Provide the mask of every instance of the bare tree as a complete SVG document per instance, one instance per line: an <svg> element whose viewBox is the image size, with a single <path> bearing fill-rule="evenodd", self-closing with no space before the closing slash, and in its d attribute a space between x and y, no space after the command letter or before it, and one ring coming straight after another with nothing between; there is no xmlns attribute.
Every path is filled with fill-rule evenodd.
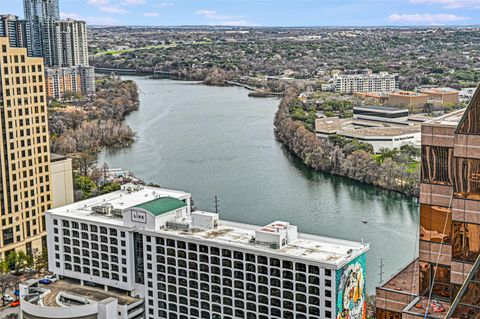
<svg viewBox="0 0 480 319"><path fill-rule="evenodd" d="M0 274L0 288L3 305L4 307L5 305L5 301L3 298L3 296L9 288L14 287L19 283L19 281L18 277L11 274Z"/></svg>
<svg viewBox="0 0 480 319"><path fill-rule="evenodd" d="M74 158L73 165L74 163L74 168L80 176L88 176L89 172L94 168L95 168L97 164L97 160L95 154L88 152L83 152L85 153L80 153L76 156Z"/></svg>

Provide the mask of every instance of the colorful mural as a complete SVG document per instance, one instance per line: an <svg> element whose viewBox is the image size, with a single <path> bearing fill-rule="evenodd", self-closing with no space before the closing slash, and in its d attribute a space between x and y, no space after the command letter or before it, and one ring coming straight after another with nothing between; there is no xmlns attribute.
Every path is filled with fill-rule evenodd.
<svg viewBox="0 0 480 319"><path fill-rule="evenodd" d="M352 261L336 272L336 286L337 290L336 313L336 319L366 319L366 268L366 258L365 254L363 254Z"/></svg>

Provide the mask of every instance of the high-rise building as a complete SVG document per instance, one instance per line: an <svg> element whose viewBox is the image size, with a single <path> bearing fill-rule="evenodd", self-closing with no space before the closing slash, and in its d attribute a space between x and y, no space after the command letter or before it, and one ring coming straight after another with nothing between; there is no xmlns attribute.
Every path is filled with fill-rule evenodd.
<svg viewBox="0 0 480 319"><path fill-rule="evenodd" d="M397 274L378 287L376 294L377 319L425 318L426 311L429 318L445 318L451 304L464 284L480 254L480 85L465 111L460 110L422 124L422 163L420 193L420 215L418 257ZM480 286L478 275L471 278L459 301L455 303L451 318L460 319L476 319L480 317L479 296Z"/></svg>
<svg viewBox="0 0 480 319"><path fill-rule="evenodd" d="M0 15L0 37L8 37L10 42L10 47L22 47L27 48L27 52L29 56L32 56L32 45L30 33L30 27L28 21L20 19L16 16L12 15Z"/></svg>
<svg viewBox="0 0 480 319"><path fill-rule="evenodd" d="M346 94L352 94L358 92L384 93L393 92L396 88L396 75L385 73L387 72L382 72L377 74L366 74L344 75L338 75L333 78L333 83L335 88L335 92Z"/></svg>
<svg viewBox="0 0 480 319"><path fill-rule="evenodd" d="M58 64L65 67L72 66L89 66L88 57L87 34L86 23L83 21L79 21L71 19L66 20L62 20L57 23L59 30L60 44L59 49L59 56L60 60Z"/></svg>
<svg viewBox="0 0 480 319"><path fill-rule="evenodd" d="M79 66L77 68L80 75L81 85L81 93L86 97L90 97L94 95L95 93L96 88L95 79L95 71L93 66Z"/></svg>
<svg viewBox="0 0 480 319"><path fill-rule="evenodd" d="M23 250L30 254L40 251L42 244L46 244L44 212L51 207L50 162L47 112L43 59L28 57L26 48L12 48L7 37L0 37L0 193L0 259L4 259L12 250Z"/></svg>
<svg viewBox="0 0 480 319"><path fill-rule="evenodd" d="M60 20L59 5L58 0L24 0L24 8L25 18L29 23L32 45L32 56L39 57L43 57L45 66L49 67L58 65L59 57L58 52L58 48L60 44L58 36L58 27L56 22Z"/></svg>
<svg viewBox="0 0 480 319"><path fill-rule="evenodd" d="M142 318L150 319L163 318L220 318L224 319L243 318L290 318L294 319L321 318L366 318L366 266L365 252L370 248L367 244L297 233L297 227L279 220L262 227L220 220L218 214L191 210L191 194L178 191L135 185L123 185L121 190L51 210L46 213L48 236L49 269L69 283L60 285L65 293L77 285L92 285L106 291L113 291L144 300L145 310ZM21 293L22 307L33 313L45 313L47 318L57 317L54 313L48 314L38 298L28 303L28 297ZM130 318L118 307L118 318ZM73 306L68 309L72 314L78 313Z"/></svg>

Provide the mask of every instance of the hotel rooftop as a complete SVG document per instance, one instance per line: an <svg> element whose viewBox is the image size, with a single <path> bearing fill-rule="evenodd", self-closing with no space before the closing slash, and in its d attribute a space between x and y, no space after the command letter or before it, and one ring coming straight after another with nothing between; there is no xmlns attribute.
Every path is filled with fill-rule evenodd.
<svg viewBox="0 0 480 319"><path fill-rule="evenodd" d="M144 228L145 232L151 232L196 240L211 242L274 254L279 254L322 264L327 268L338 269L369 249L369 244L318 236L297 233L297 227L283 221L276 221L263 227L241 223L219 220L217 214L203 211L190 211L190 194L184 192L138 185L129 184L122 186L121 190L48 211L54 218L65 218L115 226L127 229L134 229L127 214L133 210L147 210L156 221L152 225Z"/></svg>

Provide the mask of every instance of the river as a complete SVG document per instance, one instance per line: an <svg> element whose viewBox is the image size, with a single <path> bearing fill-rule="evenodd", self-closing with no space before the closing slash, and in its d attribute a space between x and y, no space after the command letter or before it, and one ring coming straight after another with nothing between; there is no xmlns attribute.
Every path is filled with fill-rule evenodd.
<svg viewBox="0 0 480 319"><path fill-rule="evenodd" d="M263 225L275 220L285 220L298 226L300 232L309 233L359 241L363 240L371 244L367 259L367 277L369 294L379 282L380 258L384 259L383 278L387 278L414 257L418 215L418 206L415 200L390 192L342 178L316 172L307 168L276 141L273 132L273 117L280 100L273 98L261 99L247 97L248 91L237 87L209 87L197 83L166 80L156 80L140 77L123 77L136 81L140 91L140 109L127 117L126 122L136 131L138 139L131 147L100 154L99 164L108 163L110 168L120 167L134 172L136 176L150 182L158 183L163 187L183 190L191 192L197 207L203 210L214 211L214 196L218 195L220 219ZM368 224L362 224L362 217L367 217Z"/></svg>

